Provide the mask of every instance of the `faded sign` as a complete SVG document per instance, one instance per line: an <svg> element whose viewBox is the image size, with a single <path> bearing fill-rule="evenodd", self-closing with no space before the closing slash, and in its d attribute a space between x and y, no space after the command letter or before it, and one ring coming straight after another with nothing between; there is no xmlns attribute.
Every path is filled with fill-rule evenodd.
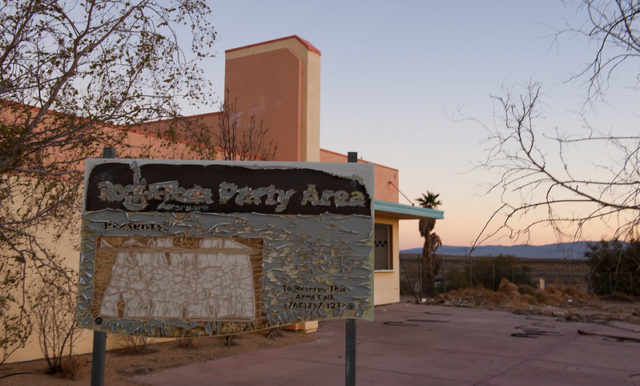
<svg viewBox="0 0 640 386"><path fill-rule="evenodd" d="M373 166L365 164L163 161L153 160L95 159L86 161L78 310L77 317L81 326L113 333L164 336L224 335L257 330L305 321L335 318L373 318Z"/></svg>

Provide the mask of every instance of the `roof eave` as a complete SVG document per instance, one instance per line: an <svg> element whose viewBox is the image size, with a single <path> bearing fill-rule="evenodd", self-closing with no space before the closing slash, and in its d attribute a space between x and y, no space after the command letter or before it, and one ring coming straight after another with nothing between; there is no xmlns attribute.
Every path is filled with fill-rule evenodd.
<svg viewBox="0 0 640 386"><path fill-rule="evenodd" d="M374 205L375 215L399 219L425 219L429 218L434 219L444 219L444 211L427 208L418 207L379 200L375 200Z"/></svg>

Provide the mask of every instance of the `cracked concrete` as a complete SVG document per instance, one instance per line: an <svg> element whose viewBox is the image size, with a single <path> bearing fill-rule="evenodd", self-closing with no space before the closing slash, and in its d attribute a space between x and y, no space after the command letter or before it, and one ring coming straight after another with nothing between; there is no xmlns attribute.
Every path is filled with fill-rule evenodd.
<svg viewBox="0 0 640 386"><path fill-rule="evenodd" d="M618 341L597 336L581 336L577 331L584 330L596 333L640 337L640 325L619 322L609 325L565 321L554 317L523 315L500 311L420 305L405 303L375 307L375 322L357 321L357 384L404 385L640 385L640 344L630 341ZM132 378L137 382L153 385L194 384L227 385L344 385L345 320L321 321L316 341L282 348L242 354L231 357L190 365ZM528 331L529 337L511 336Z"/></svg>

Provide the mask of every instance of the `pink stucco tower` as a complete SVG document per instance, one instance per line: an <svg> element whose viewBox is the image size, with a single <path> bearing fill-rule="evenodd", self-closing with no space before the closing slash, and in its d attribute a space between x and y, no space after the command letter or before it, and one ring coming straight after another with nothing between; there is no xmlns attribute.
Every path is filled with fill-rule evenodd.
<svg viewBox="0 0 640 386"><path fill-rule="evenodd" d="M228 90L232 99L237 98L238 110L242 112L241 123L253 115L269 129L269 136L278 144L276 159L284 161L320 161L319 141L320 119L320 51L308 42L295 35L284 38L233 49L226 51L225 89Z"/></svg>

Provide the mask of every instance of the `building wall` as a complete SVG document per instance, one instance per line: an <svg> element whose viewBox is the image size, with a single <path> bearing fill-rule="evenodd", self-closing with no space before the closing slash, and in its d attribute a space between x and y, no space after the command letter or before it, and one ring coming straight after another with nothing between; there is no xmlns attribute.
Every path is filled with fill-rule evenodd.
<svg viewBox="0 0 640 386"><path fill-rule="evenodd" d="M267 141L272 140L277 146L275 160L320 162L320 51L304 40L296 36L290 36L285 38L227 50L225 54L225 97L237 103L237 117L240 127L246 127L252 116L268 130ZM186 117L189 123L207 127L213 139L220 129L219 112ZM139 130L156 134L166 132L175 121L171 120L163 120L138 125ZM174 129L180 139L192 137L186 130L184 125L178 125Z"/></svg>
<svg viewBox="0 0 640 386"><path fill-rule="evenodd" d="M392 226L392 238L391 242L392 256L392 265L391 270L379 271L374 271L374 305L396 303L400 301L399 281L400 277L399 260L399 219L375 216L375 223L388 224Z"/></svg>
<svg viewBox="0 0 640 386"><path fill-rule="evenodd" d="M229 93L228 97L236 99L242 126L253 115L268 128L270 137L277 145L276 160L287 161L332 162L347 162L347 155L320 148L319 144L320 116L320 52L308 42L295 36L275 40L233 49L226 51L225 87ZM399 263L398 241L394 240L394 271L375 273L375 294L376 304L390 303L399 301L399 272L397 268ZM399 170L390 167L373 163L375 176L374 199L398 203ZM194 118L218 128L217 115L205 114ZM398 235L398 220L386 219L392 221L393 235ZM359 162L372 163L360 158ZM300 328L309 330L308 326Z"/></svg>
<svg viewBox="0 0 640 386"><path fill-rule="evenodd" d="M178 142L171 142L159 139L155 136L143 132L129 131L124 141L125 146L115 149L119 158L143 156L147 158L184 159L199 159L198 154L193 152L186 144ZM77 272L79 267L80 245L80 203L76 203L78 209L71 227L65 229L59 239L54 236L57 230L46 224L40 225L37 229L39 241L46 250L61 257L64 264ZM7 363L43 358L38 341L38 335L34 325L34 330L25 347L17 351L8 359ZM73 349L74 354L92 353L93 331L82 329L79 334L78 339ZM126 343L123 338L115 335L108 335L107 344L108 349L123 347ZM92 157L102 157L102 149ZM83 170L85 165L81 164L77 166L79 170ZM21 205L20 200L15 201L17 208ZM158 338L150 341L157 342Z"/></svg>
<svg viewBox="0 0 640 386"><path fill-rule="evenodd" d="M394 186L398 187L398 170L390 167L370 162L365 160L359 159L359 163L372 163L374 166L374 176L375 180L374 191L374 199L398 203L399 198L398 190ZM347 162L347 155L338 153L324 149L320 149L320 162Z"/></svg>
<svg viewBox="0 0 640 386"><path fill-rule="evenodd" d="M392 226L392 266L391 270L374 272L374 304L377 305L395 303L400 301L399 277L399 220L391 218L375 215L375 223L388 224ZM399 194L396 188L398 185L398 170L382 165L374 164L374 175L375 181L374 190L374 196L376 200L380 200L398 203ZM320 162L347 162L347 156L342 154L323 149L320 149ZM363 160L358 161L368 163L370 162Z"/></svg>
<svg viewBox="0 0 640 386"><path fill-rule="evenodd" d="M57 229L55 229L51 226L44 225L38 226L36 232L43 247L51 253L58 255L68 267L74 268L77 272L80 242L79 219L79 210L72 226L64 231L59 241L54 238ZM16 351L6 362L17 362L41 358L42 356L38 342L38 334L37 327L34 322L32 333L25 347ZM79 352L90 352L90 342L88 331L83 331L78 342ZM35 290L39 278L31 276L26 278L27 284L27 290ZM19 207L21 203L15 202L16 206Z"/></svg>
<svg viewBox="0 0 640 386"><path fill-rule="evenodd" d="M156 136L156 138L163 137L168 138L167 134L170 129L175 131L175 137L184 142L190 142L195 137L193 132L194 128L204 127L209 133L211 139L215 138L216 133L218 133L220 124L219 119L220 112L212 112L210 113L200 114L182 118L178 121L171 119L142 123L131 129L139 133L149 133Z"/></svg>
<svg viewBox="0 0 640 386"><path fill-rule="evenodd" d="M237 98L240 117L247 120L252 114L268 128L270 137L279 147L275 158L281 161L346 162L347 156L319 148L320 112L320 51L304 40L295 36L227 51L225 83L231 98ZM126 140L129 146L117 150L117 157L135 157L166 159L197 159L198 155L191 151L186 141L191 137L185 131L187 126L180 124L175 127L178 141L170 142L157 135L169 129L174 121L166 120L143 124L128 132ZM376 217L375 221L392 225L392 246L393 250L392 271L374 273L374 304L387 304L399 301L399 274L398 219ZM42 231L44 244L58 250L68 265L77 270L79 257L79 220L76 226L69 229L59 241L45 235L51 232ZM398 170L375 163L375 199L394 202L398 202ZM42 358L35 334L26 347L9 358L9 362ZM213 136L219 129L218 112L187 117L189 121L209 128ZM84 330L74 350L76 354L92 352L92 331ZM110 334L107 343L109 349L120 346L119 338ZM318 327L316 322L297 327L308 331ZM101 152L94 156L101 157Z"/></svg>
<svg viewBox="0 0 640 386"><path fill-rule="evenodd" d="M225 89L229 91L231 98L237 98L239 110L243 112L242 119L247 119L254 114L257 120L263 122L273 140L277 139L278 146L276 159L283 161L302 161L319 162L320 96L320 51L307 42L295 36L285 38L226 51Z"/></svg>

